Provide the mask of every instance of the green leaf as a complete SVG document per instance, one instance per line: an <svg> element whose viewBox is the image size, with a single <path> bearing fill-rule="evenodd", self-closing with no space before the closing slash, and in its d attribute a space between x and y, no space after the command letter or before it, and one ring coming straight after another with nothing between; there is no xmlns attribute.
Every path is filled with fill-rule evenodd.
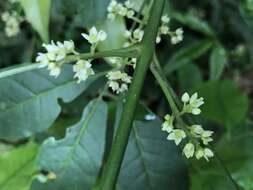
<svg viewBox="0 0 253 190"><path fill-rule="evenodd" d="M207 39L205 40L203 40L192 43L182 48L176 52L165 66L164 69L165 73L168 74L180 68L184 65L188 63L190 61L192 61L198 58L203 55L213 46L213 42L211 40Z"/></svg>
<svg viewBox="0 0 253 190"><path fill-rule="evenodd" d="M149 190L186 190L188 185L188 177L185 163L184 163L182 155L177 146L166 139L167 134L161 131L161 122L153 113L145 111L147 114L142 117L142 121L135 121L133 127L121 169L117 187L120 190L138 190L142 189Z"/></svg>
<svg viewBox="0 0 253 190"><path fill-rule="evenodd" d="M226 51L222 46L215 46L213 49L210 59L209 68L210 66L210 80L217 80L221 77L225 67L227 65L228 61L228 59Z"/></svg>
<svg viewBox="0 0 253 190"><path fill-rule="evenodd" d="M211 81L203 84L198 87L196 91L205 99L205 103L202 108L203 116L216 122L227 127L233 127L237 125L241 122L245 120L249 104L247 96L245 92L243 92L236 87L233 81L229 80L222 81Z"/></svg>
<svg viewBox="0 0 253 190"><path fill-rule="evenodd" d="M223 164L227 169L237 184L241 186L243 190L251 190L253 187L251 176L253 175L253 151L252 153L253 146L253 142L250 130L252 130L252 125L247 131L247 126L243 125L235 130L233 135L232 133L232 138L223 137L217 144L216 149ZM228 177L224 169L217 159L207 163L194 162L193 165L196 165L198 169L190 172L191 174L191 189L194 190L232 190L237 189L228 178Z"/></svg>
<svg viewBox="0 0 253 190"><path fill-rule="evenodd" d="M56 141L53 137L45 141L42 146L38 157L39 165L45 170L53 172L57 175L56 179L44 184L36 182L32 186L34 190L71 190L69 189L81 190L85 189L89 190L95 181L98 172L102 164L105 142L105 136L107 116L107 105L99 99L92 102L85 108L81 121L67 130L65 138Z"/></svg>
<svg viewBox="0 0 253 190"><path fill-rule="evenodd" d="M124 33L126 30L125 22L124 22L123 18L117 17L116 19L112 20L106 20L97 24L97 28L101 30L105 30L108 35L108 39L101 43L100 43L98 47L100 51L110 50L120 48L122 48L125 42L126 42L126 38L124 37Z"/></svg>
<svg viewBox="0 0 253 190"><path fill-rule="evenodd" d="M22 146L7 153L0 155L0 189L3 190L12 190L16 189L21 190L28 190L30 186L32 179L34 175L38 170L36 166L36 162L35 161L38 148L38 146L32 143L29 143L28 145Z"/></svg>
<svg viewBox="0 0 253 190"><path fill-rule="evenodd" d="M91 27L95 25L97 21L100 21L105 19L107 15L107 7L110 1L111 0L60 0L54 0L53 3L55 3L56 7L57 7L56 11L63 14L73 18L73 23L75 26L82 27Z"/></svg>
<svg viewBox="0 0 253 190"><path fill-rule="evenodd" d="M174 19L175 19L185 25L194 30L204 34L208 36L214 37L215 36L215 32L213 30L206 21L202 20L199 18L189 13L185 14L177 13L179 12L174 12L172 15Z"/></svg>
<svg viewBox="0 0 253 190"><path fill-rule="evenodd" d="M203 80L202 74L200 69L196 65L189 62L181 68L178 72L179 83L181 91L182 92L188 91L200 84Z"/></svg>
<svg viewBox="0 0 253 190"><path fill-rule="evenodd" d="M23 8L27 19L35 30L37 31L44 42L48 42L49 41L49 37L48 33L49 27L50 14L51 0L20 0L20 2Z"/></svg>
<svg viewBox="0 0 253 190"><path fill-rule="evenodd" d="M24 73L0 80L0 119L1 123L0 128L0 139L15 140L31 136L34 133L43 131L50 127L61 112L61 108L57 101L60 97L65 102L70 102L83 92L92 82L98 78L101 74L96 75L85 82L78 84L76 82L73 78L73 73L71 65L65 65L59 78L55 79L51 77L46 69L42 69Z"/></svg>

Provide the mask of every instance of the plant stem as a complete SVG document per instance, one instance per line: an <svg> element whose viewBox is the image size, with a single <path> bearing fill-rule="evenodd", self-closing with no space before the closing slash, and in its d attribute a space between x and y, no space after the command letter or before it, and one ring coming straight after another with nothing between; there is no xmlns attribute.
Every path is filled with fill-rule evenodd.
<svg viewBox="0 0 253 190"><path fill-rule="evenodd" d="M150 67L151 71L159 84L164 93L169 104L173 113L174 113L177 120L182 128L187 129L186 132L188 131L187 126L181 117L180 111L179 110L174 100L173 96L173 92L170 86L168 85L166 77L162 71L160 64L155 54L154 57L153 62Z"/></svg>
<svg viewBox="0 0 253 190"><path fill-rule="evenodd" d="M69 62L78 60L79 59L83 59L87 60L88 59L92 59L108 57L114 57L131 58L136 58L140 56L141 48L140 50L139 44L125 48L118 49L105 51L101 52L89 53L85 53L77 55L71 55L66 58L66 61L70 61Z"/></svg>
<svg viewBox="0 0 253 190"><path fill-rule="evenodd" d="M147 71L152 60L155 48L155 42L157 34L164 5L165 0L156 0L152 7L151 13L148 24L145 30L143 41L141 43L141 55L134 73L133 80L127 95L126 103L125 103L119 124L111 151L109 155L108 161L105 165L98 188L100 190L114 190L115 186L120 169L124 156L131 130L136 108L144 81Z"/></svg>
<svg viewBox="0 0 253 190"><path fill-rule="evenodd" d="M118 49L107 51L101 52L97 52L93 54L91 53L87 53L76 55L70 55L65 58L64 62L69 62L76 61L79 59L91 59L107 57L125 57L123 58L130 57L139 57L141 51L139 45L135 45L127 48ZM30 63L28 64L21 64L17 65L4 69L0 70L0 79L25 72L34 70L39 69L41 69L40 66L42 64L38 63L33 63L35 64Z"/></svg>

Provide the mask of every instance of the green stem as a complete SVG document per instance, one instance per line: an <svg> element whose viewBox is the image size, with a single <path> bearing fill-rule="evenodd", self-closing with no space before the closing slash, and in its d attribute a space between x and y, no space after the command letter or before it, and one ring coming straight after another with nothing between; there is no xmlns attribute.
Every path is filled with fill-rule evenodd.
<svg viewBox="0 0 253 190"><path fill-rule="evenodd" d="M107 57L139 57L140 53L141 49L140 51L139 45L137 45L130 47L126 48L118 49L107 51L101 52L97 52L93 54L91 53L87 53L76 55L71 55L67 56L64 62L69 62L76 61L79 59L91 59ZM21 64L4 69L0 70L0 79L25 72L34 70L39 69L41 64L37 63L32 64L30 63L28 64Z"/></svg>
<svg viewBox="0 0 253 190"><path fill-rule="evenodd" d="M180 125L183 128L187 130L184 130L188 133L187 125L185 123L182 118L179 110L174 100L173 96L173 92L171 88L168 84L166 77L162 71L160 64L155 54L154 57L153 62L150 67L151 71L156 79L165 95L168 102L171 108L171 109Z"/></svg>
<svg viewBox="0 0 253 190"><path fill-rule="evenodd" d="M70 61L69 62L78 60L79 59L86 59L84 60L92 59L108 57L114 57L131 58L135 58L139 57L141 49L140 48L138 44L136 45L125 48L112 50L110 50L101 52L89 53L85 53L77 55L71 55L66 58L66 61Z"/></svg>
<svg viewBox="0 0 253 190"><path fill-rule="evenodd" d="M155 48L155 42L158 31L159 26L165 0L156 0L152 7L151 13L148 24L146 28L143 40L141 44L141 55L134 73L133 80L127 95L126 103L125 103L119 124L111 151L109 155L108 161L105 165L104 169L102 173L101 180L99 184L97 189L104 190L112 190L114 189L123 159L126 148L131 130L136 108L144 81L147 71L152 60Z"/></svg>

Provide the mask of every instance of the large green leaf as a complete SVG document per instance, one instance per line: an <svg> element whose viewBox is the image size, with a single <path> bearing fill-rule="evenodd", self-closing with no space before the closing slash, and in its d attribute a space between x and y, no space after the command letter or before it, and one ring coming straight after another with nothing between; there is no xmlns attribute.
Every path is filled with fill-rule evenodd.
<svg viewBox="0 0 253 190"><path fill-rule="evenodd" d="M0 119L1 123L0 128L0 139L15 140L26 137L28 137L37 132L40 132L50 127L61 111L61 108L57 101L60 97L65 102L70 102L85 90L99 75L99 74L92 77L87 81L80 84L77 84L73 77L72 67L68 65L63 68L61 76L59 78L55 79L49 76L48 72L44 69L24 73L0 80Z"/></svg>
<svg viewBox="0 0 253 190"><path fill-rule="evenodd" d="M37 190L68 190L72 189L79 190L89 190L96 179L97 174L102 164L105 142L105 136L107 116L107 107L105 103L100 100L92 101L85 109L81 121L67 130L65 138L56 141L53 137L45 141L42 146L38 159L41 168L45 170L54 172L57 177L56 179L45 183L35 182L32 189Z"/></svg>
<svg viewBox="0 0 253 190"><path fill-rule="evenodd" d="M101 43L100 43L98 47L100 51L110 50L113 49L122 48L124 44L126 41L126 37L124 37L124 33L126 30L125 22L124 22L123 18L117 17L116 19L112 20L106 20L97 24L98 29L100 29L106 31L108 35L108 39Z"/></svg>
<svg viewBox="0 0 253 190"><path fill-rule="evenodd" d="M65 15L69 16L74 18L74 25L81 27L89 27L94 26L97 21L106 18L107 12L107 7L110 1L110 0L59 0L55 0L52 2L56 4L57 10Z"/></svg>
<svg viewBox="0 0 253 190"><path fill-rule="evenodd" d="M216 80L220 79L221 76L223 72L226 65L227 65L228 59L226 50L221 46L215 46L213 49L210 59L210 64L209 62L210 70L210 80Z"/></svg>
<svg viewBox="0 0 253 190"><path fill-rule="evenodd" d="M233 183L229 178L227 173L224 169L225 166L228 171L237 184L244 190L251 190L253 187L252 179L251 177L253 174L253 151L252 153L253 145L253 138L251 135L252 126L247 126L243 125L236 129L232 135L232 138L223 137L220 141L216 146L216 151L218 152L221 162L216 159L212 159L212 161L207 163L205 162L200 163L194 162L194 170L191 171L191 181L192 179L191 188L193 190L238 190Z"/></svg>
<svg viewBox="0 0 253 190"><path fill-rule="evenodd" d="M149 190L186 190L188 185L188 179L186 166L183 160L183 158L177 147L166 139L166 133L161 131L161 122L153 113L145 111L147 114L142 117L142 121L136 121L134 124L121 169L117 187L120 190L138 190L142 189Z"/></svg>
<svg viewBox="0 0 253 190"><path fill-rule="evenodd" d="M241 122L245 120L249 104L248 100L247 95L236 87L233 81L227 80L222 81L213 81L204 83L197 88L197 92L205 99L205 103L203 106L203 116L214 121L218 122L218 123L227 127L231 127L235 126Z"/></svg>
<svg viewBox="0 0 253 190"><path fill-rule="evenodd" d="M48 42L49 38L48 33L49 28L50 10L51 4L51 0L20 0L21 4L23 8L27 19L36 31L37 31L44 42Z"/></svg>
<svg viewBox="0 0 253 190"><path fill-rule="evenodd" d="M181 92L189 91L190 90L200 84L203 80L202 74L201 71L198 66L192 63L188 62L187 64L183 66L179 71L178 69L178 79Z"/></svg>
<svg viewBox="0 0 253 190"><path fill-rule="evenodd" d="M38 148L37 145L33 144L34 143L30 143L26 145L13 150L7 153L0 155L0 189L3 190L16 190L14 189L23 190L28 190L30 186L32 179L34 175L38 169L36 166L36 162L35 161L37 153Z"/></svg>

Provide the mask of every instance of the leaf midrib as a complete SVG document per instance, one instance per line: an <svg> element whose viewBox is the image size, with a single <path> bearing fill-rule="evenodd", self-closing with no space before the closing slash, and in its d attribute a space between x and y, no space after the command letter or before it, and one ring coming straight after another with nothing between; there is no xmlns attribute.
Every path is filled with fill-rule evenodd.
<svg viewBox="0 0 253 190"><path fill-rule="evenodd" d="M134 125L133 130L133 132L135 139L137 147L137 151L138 150L140 155L140 159L144 169L144 172L146 176L148 182L151 189L153 189L152 186L151 180L149 174L145 161L145 159L143 157L142 152L144 152L143 148L142 150L142 146L141 143L137 140L140 140L140 136L139 138L138 133L136 128Z"/></svg>
<svg viewBox="0 0 253 190"><path fill-rule="evenodd" d="M62 85L55 86L57 87L51 88L46 90L41 93L37 94L36 96L32 96L29 98L23 101L18 103L11 107L6 109L0 110L0 112L3 111L3 112L10 111L24 105L29 103L30 102L35 101L35 100L40 98L44 96L46 94L50 94L52 92L57 91L62 88L65 88L67 86L73 84L71 83L76 83L76 80L72 80L61 84ZM92 78L91 79L90 77L90 81L89 81L87 81L92 83L94 81L91 81L91 80L95 80L95 79L100 77L101 73L99 76L99 74L97 75ZM89 83L87 86L90 85Z"/></svg>

